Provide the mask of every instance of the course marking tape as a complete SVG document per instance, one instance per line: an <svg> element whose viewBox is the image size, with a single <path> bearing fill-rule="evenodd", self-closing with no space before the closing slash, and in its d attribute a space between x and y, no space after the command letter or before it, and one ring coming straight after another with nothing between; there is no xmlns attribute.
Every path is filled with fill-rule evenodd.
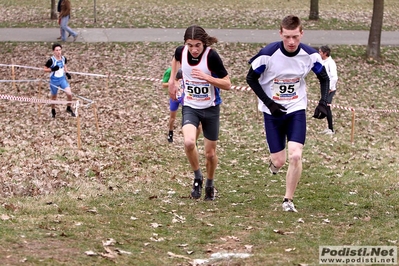
<svg viewBox="0 0 399 266"><path fill-rule="evenodd" d="M0 80L0 82L5 83L20 82L38 82L42 80L40 79L37 79L33 80Z"/></svg>
<svg viewBox="0 0 399 266"><path fill-rule="evenodd" d="M123 75L113 74L106 75L100 74L87 73L79 72L69 72L69 73L81 75L101 77L116 77L130 79L143 81L158 82L162 82L162 79L153 78L145 77L139 77ZM399 113L399 110L395 109L377 109L363 108L359 108L347 107L333 104L329 104L331 107L349 111L381 112L390 113ZM234 90L245 91L249 91L252 89L248 86L234 86L234 85L230 88ZM41 70L43 68L39 68L19 65L14 65L0 64L0 66L11 66L23 68L37 69ZM83 97L80 98L88 101L95 102L90 100ZM318 103L318 101L308 100L309 102ZM53 86L52 84L49 85Z"/></svg>
<svg viewBox="0 0 399 266"><path fill-rule="evenodd" d="M40 103L53 104L62 104L77 103L74 101L59 101L42 99L23 97L18 96L6 95L0 94L0 99L10 100L24 102Z"/></svg>

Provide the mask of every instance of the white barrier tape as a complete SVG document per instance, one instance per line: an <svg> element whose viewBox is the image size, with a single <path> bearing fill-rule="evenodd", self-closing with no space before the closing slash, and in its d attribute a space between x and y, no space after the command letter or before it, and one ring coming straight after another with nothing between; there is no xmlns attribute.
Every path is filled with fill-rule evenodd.
<svg viewBox="0 0 399 266"><path fill-rule="evenodd" d="M250 91L251 89L250 87L246 86L245 87L239 86L231 86L231 89L235 90L244 91Z"/></svg>
<svg viewBox="0 0 399 266"><path fill-rule="evenodd" d="M143 77L138 77L114 74L104 75L100 74L96 74L77 72L68 72L70 73L82 75L92 76L103 77L117 77L130 79L144 81L158 82L162 82L162 79ZM390 113L399 113L399 110L393 109L373 109L361 108L357 108L356 110L361 111L381 112ZM246 86L231 86L231 89L233 89L241 91L250 91L251 89L250 87ZM356 108L350 107L346 107L332 104L328 104L334 108L336 108L351 111L355 111L355 109ZM0 66L15 66L23 68L42 69L40 68L31 67L16 65L12 65L0 64ZM318 103L318 101L308 100L311 102Z"/></svg>
<svg viewBox="0 0 399 266"><path fill-rule="evenodd" d="M327 104L330 106L334 108L343 109L341 110L356 111L374 112L397 113L399 113L399 110L393 109L376 109L362 108L358 108L348 107L332 104ZM320 102L312 100L307 100L310 102L317 103L317 104Z"/></svg>
<svg viewBox="0 0 399 266"><path fill-rule="evenodd" d="M399 113L399 110L393 109L371 109L359 108L356 110L360 111L375 112L393 113Z"/></svg>
<svg viewBox="0 0 399 266"><path fill-rule="evenodd" d="M71 92L72 95L76 97L86 101L90 103L88 105L92 104L94 101L79 95L75 94ZM55 85L50 82L49 84L50 86L58 88L60 90L65 92L65 90L60 87L59 87Z"/></svg>
<svg viewBox="0 0 399 266"><path fill-rule="evenodd" d="M41 79L38 79L34 80L0 80L0 82L5 83L20 82L37 82L41 81Z"/></svg>
<svg viewBox="0 0 399 266"><path fill-rule="evenodd" d="M10 100L24 102L40 103L53 104L64 104L75 103L75 101L61 101L49 100L32 98L22 97L17 96L7 95L0 94L0 99Z"/></svg>
<svg viewBox="0 0 399 266"><path fill-rule="evenodd" d="M0 64L0 66L12 67L25 68L31 69L42 70L43 68L32 67L28 66L16 65L10 64L12 65L6 64Z"/></svg>
<svg viewBox="0 0 399 266"><path fill-rule="evenodd" d="M67 72L71 74L83 75L87 76L102 77L108 77L107 75L99 74L86 73L82 72Z"/></svg>
<svg viewBox="0 0 399 266"><path fill-rule="evenodd" d="M355 111L355 109L351 107L346 107L337 105L329 104L328 105L334 108L335 108L351 111ZM319 102L320 101L309 100L307 101L312 102L318 104Z"/></svg>
<svg viewBox="0 0 399 266"><path fill-rule="evenodd" d="M27 66L18 65L0 64L0 66L11 67L23 68L39 70L43 70L44 68L33 67ZM101 77L107 77L107 75L97 74L88 73L80 72L68 72L68 73L80 75L92 76Z"/></svg>
<svg viewBox="0 0 399 266"><path fill-rule="evenodd" d="M76 97L85 101L89 102L88 105L92 104L93 102L94 104L94 100L89 99L82 96L77 95L72 93L72 95Z"/></svg>
<svg viewBox="0 0 399 266"><path fill-rule="evenodd" d="M35 80L0 80L0 82L10 82L8 83L15 82L36 82L45 81L41 79L37 79ZM74 95L76 97L86 101L90 103L86 105L88 106L90 105L95 102L94 101L89 99L82 96L77 95L73 93L71 94ZM56 85L50 83L50 86L57 87ZM66 91L59 87L57 88L59 89L65 92ZM47 82L46 80L45 82Z"/></svg>
<svg viewBox="0 0 399 266"><path fill-rule="evenodd" d="M135 80L146 81L156 82L160 82L163 80L161 79L154 78L142 77L138 77L122 75L115 74L117 75L111 74L110 73L110 77L115 77L131 79Z"/></svg>

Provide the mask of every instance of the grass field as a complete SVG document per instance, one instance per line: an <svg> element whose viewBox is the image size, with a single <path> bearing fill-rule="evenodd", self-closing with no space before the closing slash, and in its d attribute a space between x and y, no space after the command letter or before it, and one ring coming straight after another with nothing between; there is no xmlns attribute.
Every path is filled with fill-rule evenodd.
<svg viewBox="0 0 399 266"><path fill-rule="evenodd" d="M214 182L219 194L214 202L196 201L188 198L192 182L192 174L184 153L180 126L176 123L174 144L167 143L168 96L158 83L118 77L114 75L144 78L161 78L177 43L69 43L63 47L70 71L75 72L109 75L110 79L74 74L70 82L74 93L95 101L98 111L99 133L97 129L93 106L80 107L82 149L77 148L77 121L67 115L62 104L57 109L57 119L50 118L49 106L0 100L0 216L0 260L2 265L193 265L207 265L318 265L318 250L321 245L398 246L399 177L398 162L399 133L398 116L398 105L399 47L382 47L383 61L377 63L364 59L365 46L332 46L333 57L337 63L339 76L338 91L333 102L342 108L333 108L336 133L333 137L319 134L326 126L326 122L311 118L319 93L315 74L309 74L308 132L303 157L303 174L294 200L299 213L285 213L281 211L281 202L285 189L286 165L278 175L272 176L267 168L269 154L265 141L261 114L256 109L256 99L252 92L234 90L222 92L220 140L218 146L219 164ZM13 64L41 68L51 54L50 43L0 43L1 64ZM244 87L248 61L264 44L221 43L214 46L222 57L234 85ZM46 98L48 93L47 74L34 68L15 68L16 80L43 79L43 83L0 83L0 94ZM29 1L9 1L0 0L0 8L6 8L7 15L0 18L1 26L10 25L5 20L18 13L13 25L24 26L25 14L31 14L30 26L46 27L52 24L38 18L46 14L47 1L37 1L35 12L27 13ZM339 4L343 14L368 13L372 1L323 1L333 15ZM293 10L301 1L264 1L259 3L272 9ZM97 1L103 12L119 14L124 7L116 2ZM128 20L125 12L119 23L110 15L104 15L110 22L99 26L146 26L139 24L124 24ZM163 6L147 0L146 5L135 2L130 4L144 13L143 6L159 10ZM233 2L214 2L208 3L223 12L233 8ZM12 79L12 68L0 66L0 80ZM83 8L88 21L91 1L72 3ZM250 255L245 258L236 257L218 258L214 254ZM252 5L236 2L236 14ZM388 13L396 9L393 1L386 1ZM73 22L78 24L85 20L77 13ZM183 3L174 2L177 15ZM199 150L203 155L203 143L200 137ZM306 16L306 5L299 10ZM223 19L220 25L233 22ZM166 20L164 27L174 26ZM356 109L354 114L344 108ZM350 137L354 125L353 143Z"/></svg>
<svg viewBox="0 0 399 266"><path fill-rule="evenodd" d="M192 24L199 24L206 28L240 28L263 29L276 29L282 17L292 13L298 15L303 19L307 29L319 29L368 30L370 26L373 2L372 0L357 0L345 1L327 0L319 1L320 22L306 21L309 16L310 1L296 0L281 0L243 1L235 0L223 1L219 0L213 1L175 1L170 0L160 1L151 0L147 1L134 1L116 0L112 1L100 0L82 0L80 1L71 1L73 10L70 26L74 28L93 27L116 27L161 28L165 27L184 28ZM0 12L4 15L0 17L0 27L57 27L57 20L50 20L50 0L37 0L33 6L31 0L0 0ZM384 17L383 30L397 30L399 6L396 0L385 0ZM94 11L94 2L96 7Z"/></svg>
<svg viewBox="0 0 399 266"><path fill-rule="evenodd" d="M194 201L188 198L192 175L183 152L181 131L176 124L175 141L171 146L166 140L168 112L167 93L156 84L115 78L109 80L73 74L71 85L75 93L97 102L101 132L97 133L92 108L81 108L82 150L77 149L76 120L68 117L61 106L56 120L49 118L49 107L44 106L39 116L37 105L24 103L1 101L1 162L0 255L7 265L63 265L193 265L195 259L209 259L211 254L219 252L249 253L251 258L208 261L208 265L317 265L318 245L397 245L398 207L398 114L379 112L371 109L395 109L398 95L397 86L399 48L384 48L385 61L379 65L363 61L364 47L332 47L340 74L339 91L335 99L337 105L363 110L356 112L354 142L351 142L351 111L333 109L337 134L332 137L319 134L326 122L310 118L315 104L309 104L308 137L304 152L304 170L296 197L299 213L284 213L280 210L286 167L278 176L270 176L267 167L268 153L264 139L261 115L256 111L254 95L250 92L237 91L223 92L220 140L218 150L220 160L216 180L218 199L213 202ZM120 74L137 77L160 77L168 63L164 54L178 45L173 43L91 44L74 43L65 50L71 71L102 74ZM50 53L49 44L33 43L16 44L3 43L0 51L5 62L37 67L42 65ZM224 59L235 86L245 86L246 60L259 49L259 45L237 44L215 45ZM1 93L32 97L39 94L38 84L17 83L15 89L10 85L1 85ZM16 79L47 78L40 71L20 68L16 70ZM319 95L315 76L309 75L310 100L317 100ZM2 67L0 72L2 79L10 78L12 69ZM46 85L42 85L41 94L47 93ZM91 250L95 256L86 255ZM203 152L201 141L198 148Z"/></svg>

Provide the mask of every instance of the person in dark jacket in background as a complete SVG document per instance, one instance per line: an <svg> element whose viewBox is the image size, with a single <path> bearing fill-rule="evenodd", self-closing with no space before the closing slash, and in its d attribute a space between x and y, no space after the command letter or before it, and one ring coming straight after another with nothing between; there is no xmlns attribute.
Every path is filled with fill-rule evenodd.
<svg viewBox="0 0 399 266"><path fill-rule="evenodd" d="M66 33L68 31L69 35L73 36L73 41L75 42L78 36L78 34L71 29L68 25L69 19L70 21L71 8L71 4L69 0L62 0L59 2L60 8L60 12L59 16L60 18L61 36L61 40L65 42L67 38Z"/></svg>

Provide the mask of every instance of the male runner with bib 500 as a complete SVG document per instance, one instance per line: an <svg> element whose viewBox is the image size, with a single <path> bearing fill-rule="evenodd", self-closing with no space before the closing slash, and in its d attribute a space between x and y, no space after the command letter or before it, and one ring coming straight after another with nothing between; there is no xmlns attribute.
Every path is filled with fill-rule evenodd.
<svg viewBox="0 0 399 266"><path fill-rule="evenodd" d="M172 99L176 99L176 93L178 89L173 78L176 74L177 70L181 67L183 76L182 115L182 128L184 139L184 144L185 152L194 173L194 179L191 197L197 199L201 197L202 190L203 178L199 165L199 158L198 151L196 147L196 134L198 126L201 122L204 139L204 145L206 161L206 167L207 177L205 187L205 200L215 200L214 176L218 160L216 153L216 149L219 132L220 105L222 101L220 97L220 89L227 90L231 89L231 81L220 57L216 51L209 47L218 41L215 37L209 36L202 27L194 25L187 28L184 35L184 39L185 45L177 48L171 64L172 68L171 75L169 82L169 95Z"/></svg>

